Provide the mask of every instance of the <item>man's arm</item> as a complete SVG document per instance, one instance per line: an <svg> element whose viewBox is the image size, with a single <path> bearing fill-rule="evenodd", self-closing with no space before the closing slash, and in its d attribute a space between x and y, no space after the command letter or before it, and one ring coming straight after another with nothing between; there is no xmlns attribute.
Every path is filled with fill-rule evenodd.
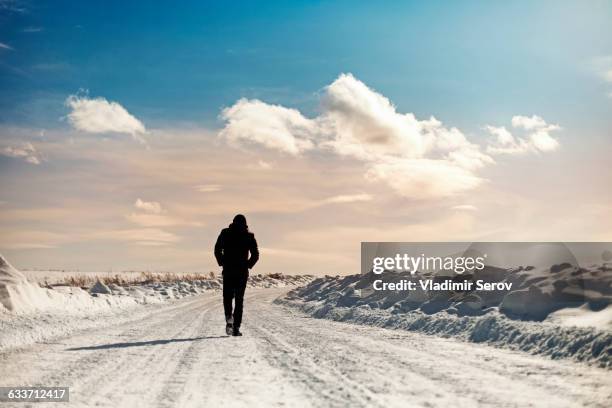
<svg viewBox="0 0 612 408"><path fill-rule="evenodd" d="M219 266L223 266L223 258L224 242L223 231L222 231L219 236L216 242L214 249L214 254L216 259Z"/></svg>
<svg viewBox="0 0 612 408"><path fill-rule="evenodd" d="M259 252L257 242L254 236L255 235L252 235L252 239L250 245L249 251L250 253L250 257L248 261L248 269L252 269L259 259Z"/></svg>

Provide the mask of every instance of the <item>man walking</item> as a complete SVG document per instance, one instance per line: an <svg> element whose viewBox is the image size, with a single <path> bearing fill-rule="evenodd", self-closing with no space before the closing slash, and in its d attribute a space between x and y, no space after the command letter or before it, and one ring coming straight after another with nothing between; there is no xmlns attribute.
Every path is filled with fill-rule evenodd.
<svg viewBox="0 0 612 408"><path fill-rule="evenodd" d="M256 264L259 258L258 246L253 233L249 232L245 216L238 213L229 227L222 230L215 245L214 252L217 262L223 269L223 299L226 322L226 334L234 336L241 336L240 327L242 319L244 294L250 269ZM235 298L235 306L232 314L232 302Z"/></svg>

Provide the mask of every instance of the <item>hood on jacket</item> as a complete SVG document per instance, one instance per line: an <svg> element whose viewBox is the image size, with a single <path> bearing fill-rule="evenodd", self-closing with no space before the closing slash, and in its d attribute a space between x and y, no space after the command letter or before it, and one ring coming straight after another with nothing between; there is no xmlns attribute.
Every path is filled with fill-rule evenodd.
<svg viewBox="0 0 612 408"><path fill-rule="evenodd" d="M229 226L230 229L238 231L248 231L248 227L245 215L239 214L233 218L233 221Z"/></svg>

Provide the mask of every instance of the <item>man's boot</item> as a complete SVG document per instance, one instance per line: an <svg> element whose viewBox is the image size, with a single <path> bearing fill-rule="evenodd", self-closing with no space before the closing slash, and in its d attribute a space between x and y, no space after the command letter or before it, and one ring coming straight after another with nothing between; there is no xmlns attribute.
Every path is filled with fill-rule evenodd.
<svg viewBox="0 0 612 408"><path fill-rule="evenodd" d="M226 319L226 333L229 337L229 335L233 335L234 330L233 323L233 317L231 316L227 318Z"/></svg>

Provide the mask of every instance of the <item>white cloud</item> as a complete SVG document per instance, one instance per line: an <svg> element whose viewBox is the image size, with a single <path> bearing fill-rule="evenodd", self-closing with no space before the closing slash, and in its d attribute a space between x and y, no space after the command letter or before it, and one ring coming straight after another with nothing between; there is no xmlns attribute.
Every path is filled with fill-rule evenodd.
<svg viewBox="0 0 612 408"><path fill-rule="evenodd" d="M75 129L89 133L118 133L131 135L135 139L144 144L144 140L142 137L146 132L145 126L142 122L132 115L122 106L116 102L110 102L101 97L95 98L88 98L84 96L72 95L67 98L65 104L72 110L67 116L70 123Z"/></svg>
<svg viewBox="0 0 612 408"><path fill-rule="evenodd" d="M466 190L467 186L476 187L482 180L473 174L474 170L493 162L492 158L481 151L479 146L469 142L457 128L445 128L435 117L420 121L411 113L399 113L389 99L373 90L350 74L342 74L331 84L325 88L320 107L321 114L313 119L306 118L299 111L258 101L239 100L235 105L224 110L221 116L227 123L219 135L233 144L244 142L257 143L266 147L296 155L310 149L329 150L337 154L354 158L366 162L368 179L382 181L404 195L415 193L415 189L407 187L408 182L422 190L417 196L424 197L428 195L443 196ZM449 172L449 179L461 179L459 185L452 186L442 181L444 172ZM435 178L418 179L419 176L429 177L433 174Z"/></svg>
<svg viewBox="0 0 612 408"><path fill-rule="evenodd" d="M504 127L497 127L488 125L484 127L489 133L496 137L496 142L502 145L510 145L516 143L516 142L512 134Z"/></svg>
<svg viewBox="0 0 612 408"><path fill-rule="evenodd" d="M542 118L536 115L530 117L517 115L513 117L511 123L514 128L524 130L526 134L522 137L516 137L509 131L505 127L485 126L485 128L494 138L487 148L487 152L491 154L519 154L548 152L556 150L559 146L559 142L550 135L551 132L561 130L560 126L553 124L549 124Z"/></svg>
<svg viewBox="0 0 612 408"><path fill-rule="evenodd" d="M255 100L240 99L232 106L223 110L221 117L227 123L219 134L231 144L257 144L294 155L313 149L330 151L339 155L353 158L365 162L367 179L385 183L402 195L423 198L442 197L464 192L477 187L485 181L475 174L478 169L495 162L489 153L526 149L522 140L515 141L513 136L503 128L487 128L496 131L498 142L485 153L478 144L470 142L458 128L445 126L433 116L424 120L417 119L413 113L400 113L389 99L369 87L350 74L342 74L323 90L319 111L320 115L309 119L296 110ZM556 149L558 142L549 135L559 126L546 124L541 117L515 116L512 121L515 127L530 131L526 146L537 151L548 151Z"/></svg>
<svg viewBox="0 0 612 408"><path fill-rule="evenodd" d="M404 114L397 112L396 108L387 98L371 89L350 74L343 74L327 88L323 100L323 115L319 120L332 139L321 145L330 147L339 154L374 162L386 161L391 158L412 159L437 159L459 167L473 170L493 162L491 158L480 151L480 147L468 141L461 131L456 128L447 128L433 116L426 120L419 121L412 113Z"/></svg>
<svg viewBox="0 0 612 408"><path fill-rule="evenodd" d="M340 203L346 203L361 202L370 201L374 198L370 194L362 193L357 194L339 195L328 198L322 201L325 203L333 203L331 204Z"/></svg>
<svg viewBox="0 0 612 408"><path fill-rule="evenodd" d="M231 144L238 145L242 143L255 143L294 155L298 154L313 147L313 143L310 139L317 132L317 126L315 122L304 117L299 111L276 105L267 104L258 100L249 100L243 98L230 107L223 110L220 117L228 123L220 133L220 136L228 140Z"/></svg>
<svg viewBox="0 0 612 408"><path fill-rule="evenodd" d="M4 43L0 42L0 49L12 50L14 49L10 46Z"/></svg>
<svg viewBox="0 0 612 408"><path fill-rule="evenodd" d="M469 142L457 128L446 128L433 116L426 120L419 120L411 113L399 113L389 99L373 90L350 74L342 74L332 84L325 88L321 106L322 114L315 119L319 126L320 141L319 146L323 148L330 148L338 154L352 157L370 162L376 162L394 157L405 159L436 158L449 161L459 166L474 169L493 162L491 158L481 152L479 146Z"/></svg>
<svg viewBox="0 0 612 408"><path fill-rule="evenodd" d="M331 133L331 140L329 144L340 154L369 159L373 157L387 154L400 155L409 158L420 157L426 152L428 140L421 134L423 126L411 113L401 114L397 112L394 105L385 97L369 88L350 74L343 74L326 88L322 103L323 114L321 118L322 125Z"/></svg>
<svg viewBox="0 0 612 408"><path fill-rule="evenodd" d="M160 214L162 211L162 207L160 203L159 202L149 201L151 202L144 201L139 198L134 202L134 207L145 212L153 214Z"/></svg>
<svg viewBox="0 0 612 408"><path fill-rule="evenodd" d="M36 165L40 164L41 162L38 151L36 149L30 142L24 143L20 146L8 146L0 150L0 154L5 156L22 159L29 163Z"/></svg>
<svg viewBox="0 0 612 408"><path fill-rule="evenodd" d="M207 193L220 191L222 189L220 185L214 184L204 184L206 185L201 185L195 186L196 191Z"/></svg>
<svg viewBox="0 0 612 408"><path fill-rule="evenodd" d="M530 141L534 148L542 152L547 152L556 150L559 146L559 142L549 134L549 130L541 129L529 135Z"/></svg>
<svg viewBox="0 0 612 408"><path fill-rule="evenodd" d="M547 124L540 116L534 115L530 117L517 115L518 116L513 116L511 122L513 127L518 128L522 128L528 130L538 129L547 126Z"/></svg>

